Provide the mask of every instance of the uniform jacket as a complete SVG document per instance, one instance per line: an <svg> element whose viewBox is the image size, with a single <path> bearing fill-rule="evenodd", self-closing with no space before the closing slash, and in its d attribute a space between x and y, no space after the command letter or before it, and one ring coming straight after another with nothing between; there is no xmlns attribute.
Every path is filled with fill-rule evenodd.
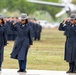
<svg viewBox="0 0 76 75"><path fill-rule="evenodd" d="M6 29L4 25L3 25L1 26L0 27L0 62L4 61L3 60L4 47L6 44L7 46L7 34Z"/></svg>
<svg viewBox="0 0 76 75"><path fill-rule="evenodd" d="M62 22L59 27L60 32L61 31L64 31L64 35L66 36L65 49L64 59L68 62L75 62L76 60L76 24L72 25L70 24L72 23L67 24L67 22L65 26L63 26Z"/></svg>
<svg viewBox="0 0 76 75"><path fill-rule="evenodd" d="M24 26L20 23L21 24L16 24L14 27L12 24L11 28L17 32L17 37L16 37L14 45L13 50L11 54L11 58L17 59L20 60L25 60L26 59L26 55L28 51L29 45L32 45L33 43L32 39L33 41L32 37L33 39L33 32L32 27L28 25L28 23Z"/></svg>

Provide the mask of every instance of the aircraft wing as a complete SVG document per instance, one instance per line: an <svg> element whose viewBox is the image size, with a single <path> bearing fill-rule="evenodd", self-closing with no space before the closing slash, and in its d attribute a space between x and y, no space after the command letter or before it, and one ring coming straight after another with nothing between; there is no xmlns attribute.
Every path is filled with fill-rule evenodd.
<svg viewBox="0 0 76 75"><path fill-rule="evenodd" d="M56 3L43 1L32 0L28 0L26 1L38 4L43 4L53 6L63 8L66 6L63 4Z"/></svg>
<svg viewBox="0 0 76 75"><path fill-rule="evenodd" d="M64 9L63 8L60 12L55 15L55 17L58 17L64 14L65 12L66 14L66 10Z"/></svg>

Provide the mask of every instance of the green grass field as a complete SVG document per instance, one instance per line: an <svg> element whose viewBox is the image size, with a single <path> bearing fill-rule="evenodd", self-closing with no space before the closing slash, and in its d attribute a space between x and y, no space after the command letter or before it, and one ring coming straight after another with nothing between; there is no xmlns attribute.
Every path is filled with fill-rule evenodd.
<svg viewBox="0 0 76 75"><path fill-rule="evenodd" d="M65 37L63 34L63 32L61 32L56 29L43 29L41 37L41 41L34 41L34 42L30 49L29 48L28 56L27 61L28 59L27 64L27 69L31 69L42 70L67 70L68 68L68 63L64 61L64 51ZM8 42L10 41L7 42L9 43L5 48L4 57L3 68L16 68L14 69L18 68L18 64L17 60L12 59L10 58L10 54L12 50L14 42L12 41Z"/></svg>

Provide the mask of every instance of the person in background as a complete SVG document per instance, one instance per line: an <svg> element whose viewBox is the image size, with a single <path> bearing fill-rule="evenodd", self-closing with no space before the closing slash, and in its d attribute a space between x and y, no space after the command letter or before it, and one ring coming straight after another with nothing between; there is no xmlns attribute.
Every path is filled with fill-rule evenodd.
<svg viewBox="0 0 76 75"><path fill-rule="evenodd" d="M64 35L66 36L65 48L64 61L65 59L67 63L68 61L69 67L69 71L68 69L67 73L76 73L76 28L75 21L76 15L75 14L71 14L70 19L66 19L60 24L59 29L60 31L64 31Z"/></svg>
<svg viewBox="0 0 76 75"><path fill-rule="evenodd" d="M34 40L37 40L37 30L38 26L37 21L34 17L33 21L34 25Z"/></svg>
<svg viewBox="0 0 76 75"><path fill-rule="evenodd" d="M12 20L10 22L10 18L12 18L8 16L6 20L6 23L5 23L8 36L7 37L7 38L10 42L13 38L13 33L15 33L11 30L10 26L11 28Z"/></svg>
<svg viewBox="0 0 76 75"><path fill-rule="evenodd" d="M4 57L3 58L4 54L4 48L7 44L7 34L6 29L4 23L3 16L0 15L0 71L1 71L3 59Z"/></svg>
<svg viewBox="0 0 76 75"><path fill-rule="evenodd" d="M37 39L40 40L41 38L42 27L39 22L38 24L37 22Z"/></svg>
<svg viewBox="0 0 76 75"><path fill-rule="evenodd" d="M15 40L14 46L11 54L11 58L16 59L18 60L19 66L19 70L16 72L26 72L26 68L27 58L28 50L33 43L33 31L31 26L29 25L28 24L28 18L27 14L23 14L25 13L21 14L21 22L19 23L14 22L12 26L11 27L13 31L14 29L17 33L17 36Z"/></svg>
<svg viewBox="0 0 76 75"><path fill-rule="evenodd" d="M33 31L33 40L34 38L34 27L35 23L34 25L33 20L32 18L28 18L28 25L32 27Z"/></svg>

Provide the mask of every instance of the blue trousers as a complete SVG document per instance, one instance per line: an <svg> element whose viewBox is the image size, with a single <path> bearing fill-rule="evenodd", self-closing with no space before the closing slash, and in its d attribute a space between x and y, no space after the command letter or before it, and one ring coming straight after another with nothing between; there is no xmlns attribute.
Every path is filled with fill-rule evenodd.
<svg viewBox="0 0 76 75"><path fill-rule="evenodd" d="M21 70L25 70L26 68L26 60L18 60L19 66L20 71Z"/></svg>

